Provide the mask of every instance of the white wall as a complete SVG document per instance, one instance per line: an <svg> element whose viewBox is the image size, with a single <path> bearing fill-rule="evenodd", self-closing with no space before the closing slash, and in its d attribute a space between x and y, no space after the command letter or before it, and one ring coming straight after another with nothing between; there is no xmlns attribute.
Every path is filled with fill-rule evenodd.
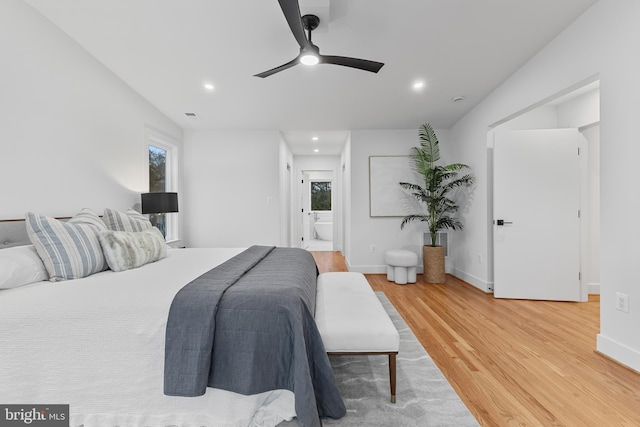
<svg viewBox="0 0 640 427"><path fill-rule="evenodd" d="M589 127L581 131L587 142L588 151L587 168L587 193L582 206L586 206L588 214L584 220L583 231L586 227L586 237L584 242L582 242L583 250L587 252L583 257L584 263L582 267L583 279L586 283L589 294L600 294L600 284L601 280L600 275L601 258L600 251L601 230L600 215L601 208L600 199L600 125Z"/></svg>
<svg viewBox="0 0 640 427"><path fill-rule="evenodd" d="M419 145L418 128L409 130L360 130L351 132L350 147L350 197L346 202L350 216L345 224L349 238L346 242L345 257L349 270L370 273L386 273L384 258L385 251L391 249L406 249L415 252L422 260L422 232L426 231L426 225L413 223L400 230L401 217L370 217L369 202L369 156L380 156L409 155L412 147ZM447 154L451 149L447 130L436 130L443 162L458 161ZM370 251L371 245L375 245L376 253Z"/></svg>
<svg viewBox="0 0 640 427"><path fill-rule="evenodd" d="M351 163L351 135L349 135L342 152L340 158L342 178L342 217L342 225L341 236L343 243L342 254L346 259L346 254L351 252L352 231L351 233L352 214L351 201L352 196Z"/></svg>
<svg viewBox="0 0 640 427"><path fill-rule="evenodd" d="M596 89L581 95L562 103L557 106L558 114L558 127L563 128L577 127L577 128L596 123L600 121L600 89Z"/></svg>
<svg viewBox="0 0 640 427"><path fill-rule="evenodd" d="M180 129L90 55L74 41L25 3L15 0L1 0L0 5L0 179L2 183L2 202L0 206L0 218L23 218L27 210L55 216L70 216L86 206L100 212L106 207L124 209L140 203L140 193L148 190L148 154L145 142L145 126L167 133L181 145L182 133Z"/></svg>
<svg viewBox="0 0 640 427"><path fill-rule="evenodd" d="M281 214L280 217L280 246L288 247L293 246L293 237L295 233L294 225L293 196L295 193L295 184L296 178L295 176L293 155L285 140L281 135L279 145L279 152L280 196L281 194L280 209Z"/></svg>
<svg viewBox="0 0 640 427"><path fill-rule="evenodd" d="M487 213L488 187L486 137L489 126L548 97L599 74L601 115L600 129L601 151L601 332L598 337L598 350L640 371L640 334L636 333L640 320L640 285L637 280L636 264L640 256L640 246L634 244L640 236L640 230L631 213L640 212L640 196L628 186L636 180L637 160L640 156L640 146L637 142L637 121L640 116L640 106L630 94L640 93L640 57L631 53L640 50L640 27L636 24L640 13L640 3L636 0L600 0L492 93L451 129L450 136L456 147L455 158L472 165L476 173L478 194L467 217L466 230L458 236L470 251L469 257L458 261L457 267L483 281L490 282L490 266L485 262L479 263L474 260L473 254L487 249L490 221ZM615 310L615 292L629 294L631 310L629 314Z"/></svg>
<svg viewBox="0 0 640 427"><path fill-rule="evenodd" d="M187 225L186 244L192 247L246 247L254 244L269 245L280 245L281 223L280 167L282 160L280 156L281 137L279 131L186 131L184 139L185 165L184 172L185 196L181 198L183 218Z"/></svg>

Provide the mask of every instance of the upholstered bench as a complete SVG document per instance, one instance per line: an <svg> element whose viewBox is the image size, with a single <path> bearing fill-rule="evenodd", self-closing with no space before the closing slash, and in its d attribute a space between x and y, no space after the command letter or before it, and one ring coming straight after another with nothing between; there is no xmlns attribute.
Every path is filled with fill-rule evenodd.
<svg viewBox="0 0 640 427"><path fill-rule="evenodd" d="M413 252L408 250L394 249L385 252L385 261L387 264L387 280L400 284L415 283L417 278L416 271L416 266L418 262L418 256Z"/></svg>
<svg viewBox="0 0 640 427"><path fill-rule="evenodd" d="M329 272L320 274L318 278L315 320L321 335L326 350L329 355L388 355L391 396L391 402L395 403L396 397L396 358L399 348L399 334L378 298L373 291L365 277L361 273L349 272Z"/></svg>

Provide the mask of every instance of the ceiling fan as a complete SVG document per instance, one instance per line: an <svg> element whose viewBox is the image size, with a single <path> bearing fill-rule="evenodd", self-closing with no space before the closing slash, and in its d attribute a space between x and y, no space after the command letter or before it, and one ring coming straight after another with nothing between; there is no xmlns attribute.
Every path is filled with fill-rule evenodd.
<svg viewBox="0 0 640 427"><path fill-rule="evenodd" d="M376 73L381 69L384 64L379 62L356 58L339 56L321 55L318 48L311 40L311 32L318 27L320 20L316 15L305 15L301 17L298 0L278 0L281 8L292 32L300 47L300 54L295 58L287 63L254 76L264 78L294 66L300 63L305 65L326 64L331 64L344 66ZM305 29L308 33L308 36L305 35Z"/></svg>

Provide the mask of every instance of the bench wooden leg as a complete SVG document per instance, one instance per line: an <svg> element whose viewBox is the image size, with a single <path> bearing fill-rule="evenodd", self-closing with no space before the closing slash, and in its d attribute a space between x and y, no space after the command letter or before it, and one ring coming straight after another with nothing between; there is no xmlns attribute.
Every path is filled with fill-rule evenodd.
<svg viewBox="0 0 640 427"><path fill-rule="evenodd" d="M389 370L390 378L391 400L392 403L396 403L396 358L397 354L389 354Z"/></svg>

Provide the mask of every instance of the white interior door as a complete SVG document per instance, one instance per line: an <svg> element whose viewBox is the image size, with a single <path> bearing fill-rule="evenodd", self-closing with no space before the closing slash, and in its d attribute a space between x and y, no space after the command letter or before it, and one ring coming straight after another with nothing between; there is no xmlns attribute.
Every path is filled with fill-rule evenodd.
<svg viewBox="0 0 640 427"><path fill-rule="evenodd" d="M301 247L306 248L309 246L311 238L310 229L310 179L308 173L302 171L301 190L301 218L302 236Z"/></svg>
<svg viewBox="0 0 640 427"><path fill-rule="evenodd" d="M581 139L578 129L552 129L548 130L513 131L496 131L494 138L494 297L501 298L576 301L580 301L580 173L579 150Z"/></svg>

